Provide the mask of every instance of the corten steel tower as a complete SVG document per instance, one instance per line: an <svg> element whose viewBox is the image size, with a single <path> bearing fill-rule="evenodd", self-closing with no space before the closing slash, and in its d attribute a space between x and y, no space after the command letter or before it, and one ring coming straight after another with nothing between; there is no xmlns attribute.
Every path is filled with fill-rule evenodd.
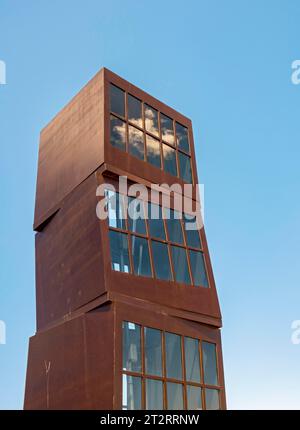
<svg viewBox="0 0 300 430"><path fill-rule="evenodd" d="M226 408L220 334L221 316L204 229L188 230L190 219L186 213L182 220L175 217L173 193L168 207L164 207L161 195L151 207L158 211L157 219L124 220L120 215L121 210L126 210L126 196L118 187L119 176L126 176L129 184L142 184L149 187L153 184L178 185L193 184L192 200L197 199L196 186L198 182L191 120L106 69L102 69L41 132L39 154L34 227L36 234L36 295L37 333L30 339L24 408L29 409L220 409ZM117 205L109 204L109 220L101 220L96 215L96 207L102 199L95 193L100 184L114 185L116 192L109 190L106 195L115 198ZM134 203L146 212L150 206L141 195ZM170 219L162 215L169 211Z"/></svg>

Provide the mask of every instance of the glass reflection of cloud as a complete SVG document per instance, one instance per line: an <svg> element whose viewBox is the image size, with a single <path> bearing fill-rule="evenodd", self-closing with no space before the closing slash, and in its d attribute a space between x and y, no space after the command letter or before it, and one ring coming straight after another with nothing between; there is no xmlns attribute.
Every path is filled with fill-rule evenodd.
<svg viewBox="0 0 300 430"><path fill-rule="evenodd" d="M154 109L149 106L145 105L145 126L146 130L153 134L158 135L158 112Z"/></svg>
<svg viewBox="0 0 300 430"><path fill-rule="evenodd" d="M121 147L121 149L125 149L125 122L122 121L117 118L111 117L111 143L112 145L117 147Z"/></svg>
<svg viewBox="0 0 300 430"><path fill-rule="evenodd" d="M130 144L134 146L139 148L143 142L143 132L142 132L134 127L130 126L129 127L129 138Z"/></svg>
<svg viewBox="0 0 300 430"><path fill-rule="evenodd" d="M175 152L174 148L169 147L168 145L164 145L163 152L164 152L164 156L165 158L169 158L169 159L174 157L175 156Z"/></svg>

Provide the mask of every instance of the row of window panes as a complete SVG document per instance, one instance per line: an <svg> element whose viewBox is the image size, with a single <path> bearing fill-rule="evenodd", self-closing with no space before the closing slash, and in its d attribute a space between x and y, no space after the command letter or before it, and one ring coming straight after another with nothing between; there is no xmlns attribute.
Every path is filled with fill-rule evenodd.
<svg viewBox="0 0 300 430"><path fill-rule="evenodd" d="M141 160L145 160L157 168L161 169L163 164L163 170L168 173L174 176L178 176L184 181L188 183L192 183L192 176L190 156L178 151L166 144L161 142L147 134L146 135L140 130L130 125L128 127L128 152L132 155ZM126 152L126 123L122 120L112 115L111 114L110 123L110 141L113 146ZM176 152L178 155L178 168L177 169ZM179 167L179 176L178 174L178 169Z"/></svg>
<svg viewBox="0 0 300 430"><path fill-rule="evenodd" d="M172 119L162 113L158 113L157 110L133 96L128 93L127 108L127 117L126 119L125 98L125 91L111 84L110 87L110 111L115 114L125 119L140 128L144 128L143 121L143 104L144 108L145 130L150 133L158 137L159 137L161 131L162 140L174 146L176 139L176 144L179 150L183 151L189 154L190 150L188 136L188 129L184 126L177 122L175 122L175 133L174 130L174 124Z"/></svg>
<svg viewBox="0 0 300 430"><path fill-rule="evenodd" d="M163 170L174 176L178 176L185 182L192 183L192 176L189 144L187 128L176 122L175 127L178 152L174 149L175 141L175 137L173 123L172 119L160 113L160 125L162 142L160 142L158 122L158 111L145 104L144 103L145 121L145 129L147 133L152 133L154 136L145 133L141 130L129 124L127 125L125 121L113 115L110 118L110 141L112 145L122 150L126 151L127 148L126 143L128 140L128 150L130 154L140 159L148 162L156 167L161 169L163 164ZM110 99L111 103L110 109L112 113L125 119L125 92L117 87L111 85ZM133 124L139 127L143 128L142 110L142 102L129 94L128 96L128 120Z"/></svg>
<svg viewBox="0 0 300 430"><path fill-rule="evenodd" d="M148 227L152 252L153 266L156 279L170 281L174 280L179 283L192 284L198 286L209 287L204 257L201 247L200 235L198 230L188 230L187 226L191 222L186 217L183 223L176 216L175 211L167 209L170 218L165 220L168 234L169 241L185 246L185 244L196 249L192 249L165 243L166 235L161 206L149 204L148 215L150 212L150 218L148 216ZM128 234L110 229L109 233L112 269L119 272L133 273L138 276L152 277L149 248L149 242L147 238L131 234L131 254L133 269L130 268L130 254L128 242ZM123 199L121 195L110 191L108 201L109 226L147 236L147 230L144 203L137 199L129 199L128 212L128 227L126 227ZM170 262L170 254L172 259L175 279L173 277ZM151 218L152 213L157 214L157 219ZM136 218L138 212L142 218ZM185 233L185 242L184 244L183 229ZM190 263L191 273L189 269L188 258Z"/></svg>
<svg viewBox="0 0 300 430"><path fill-rule="evenodd" d="M191 248L202 249L199 231L196 221L196 217L167 208L163 208L159 205L150 202L146 203L140 199L131 197L124 196L111 190L105 190L106 208L108 215L109 227L126 230L143 235L147 235L147 226L148 228L150 237L162 240L168 240L173 243L183 245L185 244ZM128 224L126 226L126 217Z"/></svg>
<svg viewBox="0 0 300 430"><path fill-rule="evenodd" d="M219 394L219 389L205 388L198 386L171 382L131 375L127 374L123 374L123 391L122 410L138 410L142 409L151 410L160 410L164 409L173 410L181 410L185 409L184 404L184 394L186 397L186 410L203 410L203 390L205 395L205 410L216 410L220 409ZM142 406L142 383L145 383L145 407ZM164 402L164 386L166 386L166 398Z"/></svg>
<svg viewBox="0 0 300 430"><path fill-rule="evenodd" d="M131 268L128 241L128 234L113 230L109 231L110 246L112 269L116 271L128 273L133 273L137 276L153 277L150 261L148 239L139 236L131 235L131 255L133 263L133 271ZM186 248L167 244L159 241L151 240L154 270L156 279L168 281L174 280L178 283L190 285L192 284L188 263ZM196 251L189 249L188 252L194 286L209 287L208 282L203 253L200 251ZM170 247L172 259L175 279L173 279L170 263Z"/></svg>
<svg viewBox="0 0 300 430"><path fill-rule="evenodd" d="M143 327L135 323L124 321L122 329L123 337L123 371L134 374L123 374L123 407L130 409L138 409L141 404L141 385L143 380L146 385L146 409L162 409L166 407L170 409L183 409L183 390L186 385L187 409L202 409L201 387L209 391L206 395L206 409L219 409L219 391L213 387L218 387L218 377L216 351L215 344L188 337L183 337L179 335L147 327ZM163 405L163 382L166 378L167 404Z"/></svg>

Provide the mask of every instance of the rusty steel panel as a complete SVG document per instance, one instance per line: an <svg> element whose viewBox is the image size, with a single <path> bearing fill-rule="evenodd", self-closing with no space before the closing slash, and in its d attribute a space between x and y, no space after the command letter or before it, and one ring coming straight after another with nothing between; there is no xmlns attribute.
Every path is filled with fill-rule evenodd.
<svg viewBox="0 0 300 430"><path fill-rule="evenodd" d="M113 409L113 383L114 379L113 358L114 353L113 336L113 313L109 305L82 315L72 320L38 333L30 339L28 361L24 409Z"/></svg>
<svg viewBox="0 0 300 430"><path fill-rule="evenodd" d="M104 293L105 289L103 273L103 266L102 239L99 222L96 216L96 178L93 174L64 199L61 209L57 212L41 232L36 233L36 275L37 325L38 329L43 328L49 324L68 315Z"/></svg>

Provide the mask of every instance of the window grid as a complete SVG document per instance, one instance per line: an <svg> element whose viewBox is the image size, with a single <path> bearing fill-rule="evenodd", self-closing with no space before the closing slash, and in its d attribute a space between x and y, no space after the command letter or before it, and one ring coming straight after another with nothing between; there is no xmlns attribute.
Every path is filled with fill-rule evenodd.
<svg viewBox="0 0 300 430"><path fill-rule="evenodd" d="M213 343L216 349L216 366L218 385L213 385L205 384L204 379L204 370L203 361L202 344L203 340L194 338L198 343L198 350L200 369L200 382L190 381L186 379L185 347L184 339L191 336L186 336L179 334L181 341L182 373L182 380L174 378L167 377L166 360L166 353L165 334L170 332L167 330L155 329L161 331L162 357L162 376L147 374L145 367L145 353L144 338L145 340L144 332L145 326L134 323L139 326L141 331L141 363L142 365L141 372L122 370L122 375L134 376L141 378L141 401L142 409L146 409L146 387L145 380L149 379L163 382L163 409L168 409L167 390L167 384L168 382L180 384L183 389L183 409L188 411L187 387L190 386L196 387L201 389L201 399L202 409L205 410L206 408L205 389L211 389L216 390L218 393L219 406L221 407L220 393L223 387L220 384L218 356L217 352L218 348L217 344L205 340L204 342Z"/></svg>
<svg viewBox="0 0 300 430"><path fill-rule="evenodd" d="M172 281L176 283L176 278L172 256L171 247L173 245L184 249L186 254L189 273L191 281L191 285L197 288L207 287L196 285L192 271L189 250L192 250L201 253L203 256L205 271L208 284L208 288L210 287L206 259L199 230L196 230L200 238L200 248L189 246L187 240L183 218L179 218L183 239L183 244L170 241L166 220L163 216L162 219L165 231L165 239L150 236L149 226L147 218L145 216L146 235L138 232L133 232L129 229L128 218L125 219L125 224L126 230L118 227L109 227L109 229L120 233L127 234L129 254L130 268L129 274L134 274L133 258L132 253L132 236L135 236L143 238L147 240L150 259L150 265L153 278L156 278L151 240L153 240L167 245L170 266L172 277ZM144 213L146 214L145 210L148 210L146 201L142 201ZM120 198L124 207L124 198L125 196L119 193Z"/></svg>
<svg viewBox="0 0 300 430"><path fill-rule="evenodd" d="M173 145L162 138L161 121L161 112L154 108L158 114L158 135L157 135L146 129L145 118L145 104L147 105L149 104L139 99L141 103L142 107L141 111L142 113L142 123L143 127L141 127L135 123L129 120L128 115L128 94L132 95L133 97L137 98L137 97L121 89L125 94L124 101L125 99L125 115L124 117L118 113L114 112L110 109L110 115L123 121L125 121L126 133L125 131L126 141L126 152L129 153L129 138L128 129L129 125L134 127L143 133L144 153L144 161L148 162L147 161L147 153L146 136L147 134L158 141L159 141L160 153L161 165L160 170L164 170L163 144L175 150L176 155L177 177L181 178L180 177L180 169L178 153L179 152L189 157L192 181L193 184L194 180L193 167L191 161L191 145L188 137L189 144L189 148L190 152L187 152L182 149L178 147L177 143L176 128L176 120L172 119L173 130L174 140L174 145ZM114 83L110 85L115 87ZM184 127L188 129L185 125Z"/></svg>

